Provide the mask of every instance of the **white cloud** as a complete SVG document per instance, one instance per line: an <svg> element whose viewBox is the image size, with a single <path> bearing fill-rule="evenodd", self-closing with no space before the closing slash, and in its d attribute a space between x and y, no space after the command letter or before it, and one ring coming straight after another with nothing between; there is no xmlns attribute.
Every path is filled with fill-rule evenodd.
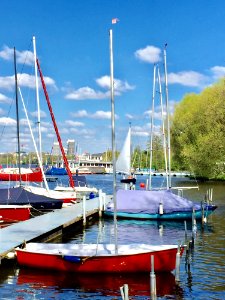
<svg viewBox="0 0 225 300"><path fill-rule="evenodd" d="M201 87L199 88L206 86L209 81L209 78L206 76L200 73L193 71L180 71L182 72L174 73L169 73L168 76L168 83L171 84L180 84L184 86L195 87Z"/></svg>
<svg viewBox="0 0 225 300"><path fill-rule="evenodd" d="M75 127L83 127L84 125L84 123L70 120L66 120L65 123L67 125Z"/></svg>
<svg viewBox="0 0 225 300"><path fill-rule="evenodd" d="M13 119L8 117L4 117L0 118L0 125L3 126L16 126L16 120Z"/></svg>
<svg viewBox="0 0 225 300"><path fill-rule="evenodd" d="M41 110L40 111L40 117L42 118L46 118L47 116L46 112L45 112ZM38 117L38 111L33 111L35 112L32 112L29 114L33 117Z"/></svg>
<svg viewBox="0 0 225 300"><path fill-rule="evenodd" d="M9 103L13 100L8 97L0 93L0 103Z"/></svg>
<svg viewBox="0 0 225 300"><path fill-rule="evenodd" d="M213 74L213 78L216 80L225 76L225 67L219 66L215 66L210 69L210 70Z"/></svg>
<svg viewBox="0 0 225 300"><path fill-rule="evenodd" d="M68 93L65 97L66 99L77 100L95 99L104 99L109 97L109 93L104 93L100 91L96 91L93 89L89 87L83 87Z"/></svg>
<svg viewBox="0 0 225 300"><path fill-rule="evenodd" d="M132 119L134 119L134 116L130 114L126 113L128 114L125 114L125 117L131 120Z"/></svg>
<svg viewBox="0 0 225 300"><path fill-rule="evenodd" d="M111 111L97 111L94 113L89 113L85 110L83 110L73 113L71 113L72 116L76 118L82 118L99 119L111 119ZM118 117L119 116L115 115L115 118L118 119Z"/></svg>
<svg viewBox="0 0 225 300"><path fill-rule="evenodd" d="M161 51L162 50L154 46L147 46L144 48L140 49L135 52L135 57L140 60L145 62L153 64L153 63L157 63L157 62L161 61L161 56L160 58Z"/></svg>
<svg viewBox="0 0 225 300"><path fill-rule="evenodd" d="M114 87L115 93L122 94L120 93L125 92L129 90L133 90L135 87L130 85L127 81L124 81L114 78ZM105 89L110 89L110 77L107 75L101 77L97 79L96 78L96 83L101 87Z"/></svg>
<svg viewBox="0 0 225 300"><path fill-rule="evenodd" d="M29 51L20 51L16 50L16 59L17 63L29 65L33 65L34 63L34 59L33 52ZM7 47L9 46L4 46L2 51L0 51L0 58L1 58L8 61L13 61L14 59L14 49L12 48Z"/></svg>
<svg viewBox="0 0 225 300"><path fill-rule="evenodd" d="M76 118L79 118L88 117L88 114L86 110L79 110L79 111L75 113L71 113L72 116Z"/></svg>
<svg viewBox="0 0 225 300"><path fill-rule="evenodd" d="M82 87L76 90L71 91L66 94L65 99L77 100L81 100L94 99L94 100L101 99L105 99L110 98L110 77L106 75L96 79L96 83L102 88L108 91L104 92L100 91L97 91L94 89L87 86L86 87ZM129 90L133 90L135 87L130 85L127 81L122 81L118 79L114 79L114 91L115 95L120 95L125 92Z"/></svg>
<svg viewBox="0 0 225 300"><path fill-rule="evenodd" d="M18 73L17 75L18 81L18 85L21 87L28 87L34 89L35 87L35 76L24 73ZM15 78L13 74L12 76L10 76L0 77L0 88L7 90L13 90L15 87ZM49 77L44 77L45 84L54 88L55 89L57 89L56 85L54 80ZM41 84L41 82L39 85L40 88Z"/></svg>

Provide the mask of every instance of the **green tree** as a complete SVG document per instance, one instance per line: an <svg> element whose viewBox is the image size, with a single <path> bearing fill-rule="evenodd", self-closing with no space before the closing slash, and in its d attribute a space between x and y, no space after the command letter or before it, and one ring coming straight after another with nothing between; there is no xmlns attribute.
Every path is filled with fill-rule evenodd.
<svg viewBox="0 0 225 300"><path fill-rule="evenodd" d="M196 176L208 178L218 178L221 174L221 168L217 167L224 161L225 153L225 101L225 81L224 79L212 86L207 88L199 94L187 94L184 98L177 106L172 119L171 134L171 142L173 150L173 158L180 167L192 171Z"/></svg>

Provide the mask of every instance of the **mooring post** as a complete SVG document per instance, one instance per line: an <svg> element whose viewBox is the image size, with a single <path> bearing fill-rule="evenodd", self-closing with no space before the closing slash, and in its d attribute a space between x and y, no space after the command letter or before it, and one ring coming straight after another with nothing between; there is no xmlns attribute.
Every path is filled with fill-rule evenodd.
<svg viewBox="0 0 225 300"><path fill-rule="evenodd" d="M185 235L185 243L187 240L187 223L185 219L184 221Z"/></svg>
<svg viewBox="0 0 225 300"><path fill-rule="evenodd" d="M194 245L194 240L196 236L197 232L197 227L195 215L195 210L193 207L192 220L192 241Z"/></svg>
<svg viewBox="0 0 225 300"><path fill-rule="evenodd" d="M101 188L99 191L99 217L102 217L102 202L103 194Z"/></svg>
<svg viewBox="0 0 225 300"><path fill-rule="evenodd" d="M120 288L121 295L123 300L129 300L129 296L128 289L129 291L128 286L128 284L125 284L121 287Z"/></svg>
<svg viewBox="0 0 225 300"><path fill-rule="evenodd" d="M154 270L154 255L151 255L151 267L150 278L151 294L151 298L154 300L156 300L156 278Z"/></svg>
<svg viewBox="0 0 225 300"><path fill-rule="evenodd" d="M106 193L102 193L102 199L103 197L102 201L103 199L102 203L102 207L103 211L105 210L106 206Z"/></svg>
<svg viewBox="0 0 225 300"><path fill-rule="evenodd" d="M86 224L86 197L84 194L83 199L83 203L82 201L83 207L83 226L87 225Z"/></svg>
<svg viewBox="0 0 225 300"><path fill-rule="evenodd" d="M180 245L178 245L178 247L176 257L176 261L175 276L175 281L177 282L179 281L180 273Z"/></svg>
<svg viewBox="0 0 225 300"><path fill-rule="evenodd" d="M205 222L206 224L206 220L207 220L204 214L204 204L202 200L201 203L201 218L202 228Z"/></svg>
<svg viewBox="0 0 225 300"><path fill-rule="evenodd" d="M187 244L186 253L186 265L188 268L188 272L190 272L190 252L191 242L189 242L188 246Z"/></svg>

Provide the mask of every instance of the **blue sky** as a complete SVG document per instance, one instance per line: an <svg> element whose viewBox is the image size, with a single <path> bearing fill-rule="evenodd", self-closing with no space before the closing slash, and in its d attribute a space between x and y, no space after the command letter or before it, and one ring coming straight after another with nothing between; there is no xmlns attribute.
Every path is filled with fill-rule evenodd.
<svg viewBox="0 0 225 300"><path fill-rule="evenodd" d="M182 99L185 94L190 92L199 93L204 88L212 84L225 75L225 3L221 0L214 1L206 0L191 1L159 0L79 0L51 0L30 1L26 0L1 0L0 20L0 152L16 151L15 99L14 84L13 47L17 49L17 68L19 83L33 129L35 137L37 137L36 115L37 107L35 98L34 69L32 62L32 36L36 37L37 52L55 116L64 146L68 139L73 139L78 143L80 152L98 153L111 148L111 105L109 93L109 76L110 72L109 53L109 28L113 30L115 97L116 127L116 146L120 149L131 121L133 146L139 145L144 149L150 133L150 114L152 102L153 64L158 63L163 80L163 45L167 43L167 61L170 108ZM49 113L41 86L40 91L42 145L43 151L50 152L52 145L56 140ZM20 111L22 149L29 152L34 149L23 111ZM110 24L113 18L120 19L115 25ZM156 101L156 112L160 111ZM19 104L22 110L21 100Z"/></svg>

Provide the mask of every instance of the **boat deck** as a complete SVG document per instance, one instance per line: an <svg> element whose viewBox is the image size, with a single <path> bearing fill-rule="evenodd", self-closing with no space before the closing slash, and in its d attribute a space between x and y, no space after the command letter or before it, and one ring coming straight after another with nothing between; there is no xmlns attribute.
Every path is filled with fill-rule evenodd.
<svg viewBox="0 0 225 300"><path fill-rule="evenodd" d="M82 220L83 220L83 205L81 201L80 203L74 204L70 206L41 215L22 222L17 223L4 228L0 229L0 260L5 257L6 257L9 252L14 251L14 248L24 243L24 241L28 242L39 238L40 240L44 236L50 236L59 231ZM85 209L86 213L86 218L91 216L95 214L99 211L99 197L86 201ZM112 197L107 194L105 200L106 204L110 201Z"/></svg>

